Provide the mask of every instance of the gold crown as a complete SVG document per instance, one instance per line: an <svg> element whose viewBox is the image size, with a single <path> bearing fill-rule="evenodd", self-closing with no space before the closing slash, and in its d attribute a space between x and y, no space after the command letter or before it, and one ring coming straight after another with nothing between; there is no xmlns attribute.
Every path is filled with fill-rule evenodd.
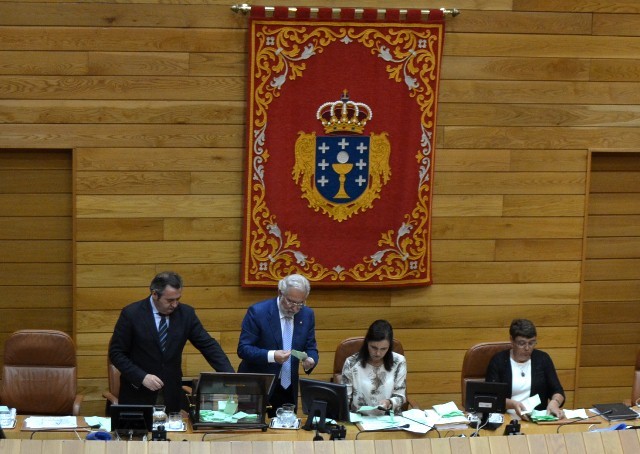
<svg viewBox="0 0 640 454"><path fill-rule="evenodd" d="M321 121L326 134L330 134L338 132L345 132L357 134L362 134L367 121L372 118L372 112L369 106L363 103L355 102L349 99L348 91L345 89L340 100L325 103L320 106L317 111L317 119Z"/></svg>

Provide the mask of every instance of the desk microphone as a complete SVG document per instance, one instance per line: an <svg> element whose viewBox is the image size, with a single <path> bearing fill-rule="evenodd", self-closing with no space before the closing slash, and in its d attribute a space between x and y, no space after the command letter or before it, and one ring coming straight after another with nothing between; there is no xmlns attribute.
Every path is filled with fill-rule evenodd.
<svg viewBox="0 0 640 454"><path fill-rule="evenodd" d="M560 424L557 429L557 433L559 433L561 427L581 421L582 421L593 418L597 416L602 416L610 414L614 411L611 409L593 416L584 418L580 418L564 423Z"/></svg>

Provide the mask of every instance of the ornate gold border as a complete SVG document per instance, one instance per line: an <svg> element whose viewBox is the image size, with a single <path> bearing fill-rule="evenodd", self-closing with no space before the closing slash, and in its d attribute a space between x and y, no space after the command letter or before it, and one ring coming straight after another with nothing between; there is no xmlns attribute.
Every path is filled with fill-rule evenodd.
<svg viewBox="0 0 640 454"><path fill-rule="evenodd" d="M373 24L343 23L328 27L326 23L255 20L251 22L253 59L250 73L250 109L249 113L250 143L247 183L247 200L244 275L244 285L266 285L294 272L303 274L320 285L401 285L430 284L430 231L429 214L433 147L437 93L431 86L438 86L439 64L444 33L444 24ZM410 213L406 213L402 225L382 233L377 243L378 249L373 255L362 257L362 262L350 269L339 267L330 269L304 254L302 246L295 232L281 231L265 200L264 171L269 158L265 135L269 105L279 96L279 89L286 83L300 77L306 68L305 60L322 53L325 48L337 42L362 44L374 55L387 61L386 71L391 79L407 85L409 96L414 99L421 113L420 127L422 132L421 148L415 154L419 179L416 205Z"/></svg>

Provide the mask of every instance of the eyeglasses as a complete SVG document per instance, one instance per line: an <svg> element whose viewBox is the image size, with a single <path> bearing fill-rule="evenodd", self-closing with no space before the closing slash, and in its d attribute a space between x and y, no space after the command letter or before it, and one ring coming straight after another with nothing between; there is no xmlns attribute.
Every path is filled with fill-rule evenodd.
<svg viewBox="0 0 640 454"><path fill-rule="evenodd" d="M516 341L514 342L517 347L520 348L524 348L528 346L530 348L534 348L537 344L537 340L532 340L534 341Z"/></svg>
<svg viewBox="0 0 640 454"><path fill-rule="evenodd" d="M287 296L283 295L283 299L290 305L300 308L306 305L306 301L297 302L297 301L290 300Z"/></svg>

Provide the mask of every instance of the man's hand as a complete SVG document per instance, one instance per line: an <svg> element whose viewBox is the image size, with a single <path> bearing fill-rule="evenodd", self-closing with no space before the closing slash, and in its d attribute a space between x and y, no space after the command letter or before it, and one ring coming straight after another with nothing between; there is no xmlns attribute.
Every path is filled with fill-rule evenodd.
<svg viewBox="0 0 640 454"><path fill-rule="evenodd" d="M290 350L284 351L286 350L276 350L274 353L274 358L277 363L282 364L288 360L291 355L291 351Z"/></svg>
<svg viewBox="0 0 640 454"><path fill-rule="evenodd" d="M306 371L313 368L315 366L315 362L313 358L309 356L302 362L302 365L305 371Z"/></svg>
<svg viewBox="0 0 640 454"><path fill-rule="evenodd" d="M161 389L164 385L164 384L160 378L156 376L151 374L147 374L143 380L142 384L147 388L152 391L156 391Z"/></svg>

